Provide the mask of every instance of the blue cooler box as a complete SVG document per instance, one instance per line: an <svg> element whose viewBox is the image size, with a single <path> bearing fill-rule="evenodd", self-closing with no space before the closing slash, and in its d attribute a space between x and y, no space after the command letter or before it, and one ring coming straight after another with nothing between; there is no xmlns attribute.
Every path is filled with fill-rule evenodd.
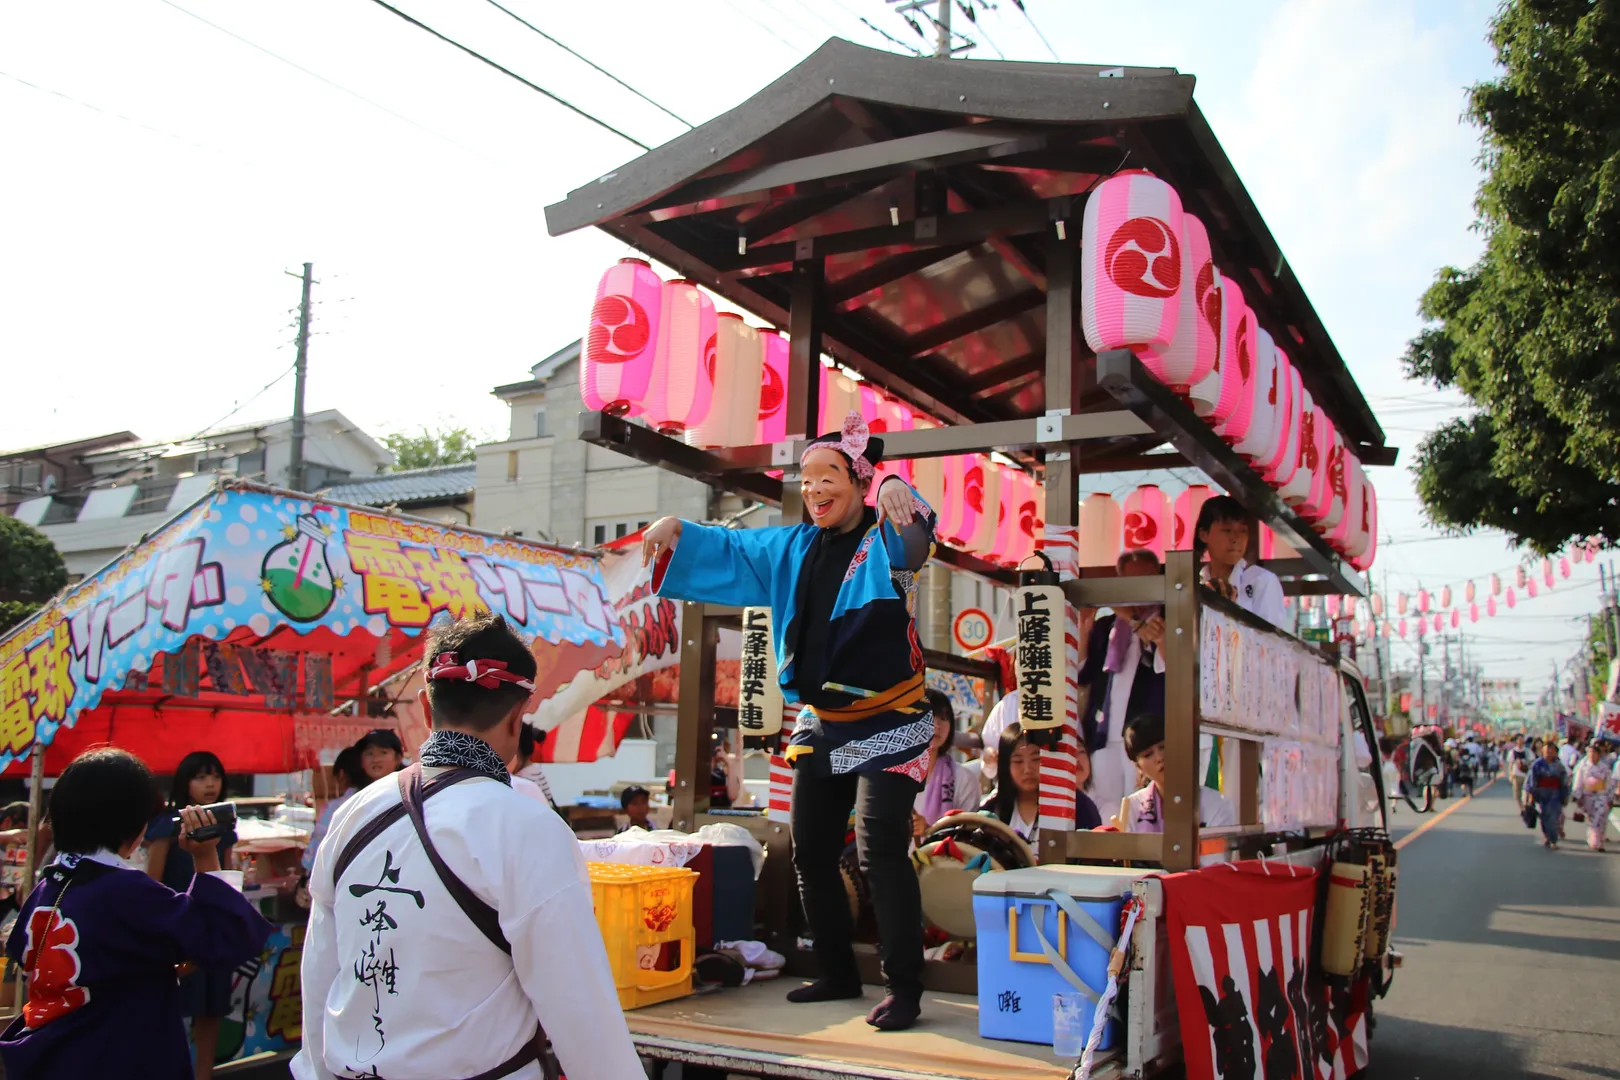
<svg viewBox="0 0 1620 1080"><path fill-rule="evenodd" d="M1123 906L1134 882L1146 876L1143 870L1055 865L982 874L974 884L973 908L977 930L979 1006L979 1034L983 1038L1051 1045L1053 1041L1053 998L1057 993L1080 992L1047 953L1048 946L1096 996L1106 987L1110 952L1120 929ZM1112 1048L1119 1036L1117 1019L1106 1026L1100 1049ZM1094 1002L1085 1001L1082 1020L1087 1031L1094 1022ZM1065 905L1081 913L1080 921L1064 910ZM1104 936L1111 944L1105 947L1097 937Z"/></svg>

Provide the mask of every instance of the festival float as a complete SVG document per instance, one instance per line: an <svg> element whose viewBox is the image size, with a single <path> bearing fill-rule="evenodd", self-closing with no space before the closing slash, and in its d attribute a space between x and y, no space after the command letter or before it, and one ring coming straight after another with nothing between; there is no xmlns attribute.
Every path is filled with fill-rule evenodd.
<svg viewBox="0 0 1620 1080"><path fill-rule="evenodd" d="M1346 649L1300 641L1201 584L1189 536L1200 505L1217 490L1235 498L1259 525L1250 551L1293 596L1365 596L1377 539L1377 492L1366 471L1397 456L1193 97L1194 77L1166 69L906 58L833 40L740 106L593 181L546 210L552 235L597 227L639 254L606 270L591 310L581 370L583 440L781 509L783 522L802 520L796 470L805 442L857 410L886 441L886 463L938 509L936 563L1011 590L1022 643L1015 668L1024 720L1043 733L1040 832L1027 848L959 815L919 849L918 866L951 902L924 910L964 948L927 964L923 1026L907 1033L869 1033L860 1001L788 1006L777 982L654 1004L628 1017L641 1054L751 1076L1021 1078L1191 1076L1351 1076L1367 1066L1372 1005L1392 979L1393 854L1363 683ZM1124 605L1163 606L1167 760L1162 833L1074 829L1080 612ZM766 808L715 811L707 782L717 644L724 628L762 633L770 612L682 604L675 829L741 823L767 851L757 894L764 937L796 976L816 973L801 939L786 823L788 771L778 757ZM781 699L745 677L737 729L774 752L782 730ZM1193 804L1211 778L1237 808L1234 826L1202 829ZM1054 1054L1056 995L1072 996L1086 1052ZM1120 578L1113 563L1125 547L1162 555L1159 575ZM1126 499L1110 496L1110 475L1150 473ZM866 982L882 982L871 954L862 957ZM747 315L719 317L712 296ZM747 431L754 382L761 418Z"/></svg>
<svg viewBox="0 0 1620 1080"><path fill-rule="evenodd" d="M622 619L610 602L599 560L591 554L383 513L242 482L226 481L0 639L0 768L32 778L31 829L40 821L42 779L55 776L82 751L111 743L142 757L157 775L169 774L192 749L211 748L233 774L326 772L336 752L375 727L405 727L389 708L421 658L423 634L433 619L496 610L531 643L538 663L534 712L562 686L621 658L627 645ZM310 818L256 819L283 800L240 799L236 855L246 869L246 892L278 926L262 956L235 972L231 1013L222 1022L218 1059L285 1050L301 1038L299 976L304 917L293 898ZM418 744L426 732L400 731L408 747Z"/></svg>

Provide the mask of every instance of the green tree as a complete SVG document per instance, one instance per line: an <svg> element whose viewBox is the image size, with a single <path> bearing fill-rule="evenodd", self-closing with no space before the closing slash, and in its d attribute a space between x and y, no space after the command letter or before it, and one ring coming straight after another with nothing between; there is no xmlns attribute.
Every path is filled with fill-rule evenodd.
<svg viewBox="0 0 1620 1080"><path fill-rule="evenodd" d="M1620 136L1620 10L1608 0L1508 0L1490 25L1501 75L1470 89L1468 115L1482 129L1484 178L1475 202L1486 251L1470 269L1443 268L1419 306L1429 324L1409 346L1404 362L1409 376L1462 391L1478 409L1472 416L1443 424L1421 443L1415 468L1418 492L1433 524L1464 532L1487 526L1507 531L1514 543L1546 554L1589 534L1620 542Z"/></svg>
<svg viewBox="0 0 1620 1080"><path fill-rule="evenodd" d="M25 619L67 585L67 572L59 552L44 534L32 526L7 515L0 515L0 633L5 632Z"/></svg>
<svg viewBox="0 0 1620 1080"><path fill-rule="evenodd" d="M464 427L448 427L433 431L423 427L415 434L401 432L383 436L384 445L396 456L395 470L403 470L473 461L479 439Z"/></svg>

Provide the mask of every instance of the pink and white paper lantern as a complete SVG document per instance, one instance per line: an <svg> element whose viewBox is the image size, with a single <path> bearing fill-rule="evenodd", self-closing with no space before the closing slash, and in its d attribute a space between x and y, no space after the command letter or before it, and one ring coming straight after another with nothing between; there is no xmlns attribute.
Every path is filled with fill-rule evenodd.
<svg viewBox="0 0 1620 1080"><path fill-rule="evenodd" d="M835 368L819 365L820 382L818 431L808 434L811 439L821 434L839 431L849 413L862 411L862 383L851 378Z"/></svg>
<svg viewBox="0 0 1620 1080"><path fill-rule="evenodd" d="M1256 465L1274 456L1277 450L1279 422L1284 419L1279 408L1279 398L1286 397L1286 382L1279 386L1279 373L1286 379L1286 372L1280 373L1277 367L1277 351L1271 335L1256 324L1253 376L1245 388L1248 407L1248 424L1246 432L1234 442L1234 451Z"/></svg>
<svg viewBox="0 0 1620 1080"><path fill-rule="evenodd" d="M1204 417L1215 431L1232 441L1243 433L1234 427L1235 415L1242 406L1246 380L1245 373L1252 370L1254 318L1244 300L1241 288L1234 279L1222 276L1218 284L1221 327L1220 346L1215 367L1189 394L1196 414Z"/></svg>
<svg viewBox="0 0 1620 1080"><path fill-rule="evenodd" d="M1082 499L1078 507L1077 526L1077 561L1081 567L1114 566L1119 556L1124 516L1119 505L1108 493L1095 492Z"/></svg>
<svg viewBox="0 0 1620 1080"><path fill-rule="evenodd" d="M717 315L715 347L707 356L704 377L710 381L711 404L705 417L687 428L686 438L690 445L708 448L751 445L757 431L763 355L759 331L734 313L722 312Z"/></svg>
<svg viewBox="0 0 1620 1080"><path fill-rule="evenodd" d="M587 409L617 416L639 415L644 411L656 356L663 305L663 282L645 261L626 257L607 269L600 279L582 347L579 375L581 394Z"/></svg>
<svg viewBox="0 0 1620 1080"><path fill-rule="evenodd" d="M716 312L711 301L696 284L683 278L664 283L658 341L646 407L648 422L663 434L679 436L708 416L713 382L707 377L716 343Z"/></svg>
<svg viewBox="0 0 1620 1080"><path fill-rule="evenodd" d="M954 455L942 458L943 474L943 490L936 529L938 539L958 547L967 547L976 532L979 518L978 507L982 499L983 475L973 455ZM977 492L970 498L970 488Z"/></svg>
<svg viewBox="0 0 1620 1080"><path fill-rule="evenodd" d="M761 386L759 395L758 420L755 439L758 444L776 443L786 438L787 409L786 402L788 379L789 343L781 333L771 327L759 331L762 348Z"/></svg>
<svg viewBox="0 0 1620 1080"><path fill-rule="evenodd" d="M1194 529L1203 504L1215 494L1211 486L1200 484L1194 484L1183 490L1176 498L1173 505L1173 531L1171 541L1172 550L1191 550L1194 542Z"/></svg>
<svg viewBox="0 0 1620 1080"><path fill-rule="evenodd" d="M977 455L975 462L979 478L977 497L978 518L969 546L970 550L988 559L994 557L1006 510L1001 497L1001 481L1005 470L987 457ZM972 474L970 469L968 498L973 499Z"/></svg>
<svg viewBox="0 0 1620 1080"><path fill-rule="evenodd" d="M1219 273L1212 260L1209 239L1203 224L1193 214L1183 214L1182 227L1181 285L1178 298L1179 310L1175 334L1169 345L1162 348L1143 348L1139 354L1143 364L1155 378L1183 397L1213 369L1219 348Z"/></svg>
<svg viewBox="0 0 1620 1080"><path fill-rule="evenodd" d="M1122 550L1127 551L1146 549L1153 551L1162 563L1171 538L1172 520L1170 503L1161 489L1155 485L1143 485L1132 491L1125 501L1122 522Z"/></svg>
<svg viewBox="0 0 1620 1080"><path fill-rule="evenodd" d="M1502 584L1499 574L1492 573L1489 580L1490 586L1489 590L1492 597L1499 596L1502 594Z"/></svg>
<svg viewBox="0 0 1620 1080"><path fill-rule="evenodd" d="M1001 486L1001 501L1005 511L995 553L996 560L1010 566L1016 566L1034 553L1036 540L1042 533L1041 489L1033 478L1020 470L1003 469Z"/></svg>
<svg viewBox="0 0 1620 1080"><path fill-rule="evenodd" d="M1114 349L1161 350L1170 345L1176 335L1185 257L1182 242L1184 218L1180 197L1168 183L1142 170L1125 170L1102 181L1086 199L1082 225L1081 320L1085 338L1094 353Z"/></svg>
<svg viewBox="0 0 1620 1080"><path fill-rule="evenodd" d="M1263 479L1279 491L1291 481L1298 464L1298 451L1304 394L1301 377L1283 349L1275 348L1277 379L1277 390L1280 400L1277 404L1277 444L1269 458L1256 462Z"/></svg>

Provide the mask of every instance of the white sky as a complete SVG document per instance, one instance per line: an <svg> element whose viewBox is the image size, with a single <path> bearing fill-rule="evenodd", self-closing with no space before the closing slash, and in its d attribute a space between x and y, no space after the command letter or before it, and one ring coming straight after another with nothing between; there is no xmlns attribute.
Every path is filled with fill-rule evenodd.
<svg viewBox="0 0 1620 1080"><path fill-rule="evenodd" d="M14 0L0 8L0 123L6 147L0 354L9 405L0 446L21 446L128 428L151 439L189 434L220 418L291 366L291 314L299 284L282 272L313 260L319 281L309 408L338 408L374 434L454 422L503 438L507 412L488 392L581 333L599 269L624 251L599 233L548 238L542 207L637 154L638 150L363 0ZM1409 450L1460 398L1401 380L1398 357L1418 326L1414 305L1438 266L1472 262L1477 133L1459 122L1466 85L1489 75L1488 0L1303 0L1216 5L1134 0L1026 0L1031 13L1064 61L1172 66L1199 77L1196 97L1395 444ZM915 41L882 0L507 1L506 5L696 123L741 102L833 34L887 48L857 17ZM398 6L655 146L685 130L480 0L401 0ZM1501 537L1443 538L1424 527L1405 467L1375 470L1387 542L1373 576L1395 590L1462 582L1515 564ZM1570 656L1596 598L1596 567L1581 565L1572 580L1469 635L1492 676L1523 676L1530 694L1545 686L1550 663ZM1050 58L1009 0L984 25L1008 58ZM287 415L290 378L241 409L236 421Z"/></svg>

